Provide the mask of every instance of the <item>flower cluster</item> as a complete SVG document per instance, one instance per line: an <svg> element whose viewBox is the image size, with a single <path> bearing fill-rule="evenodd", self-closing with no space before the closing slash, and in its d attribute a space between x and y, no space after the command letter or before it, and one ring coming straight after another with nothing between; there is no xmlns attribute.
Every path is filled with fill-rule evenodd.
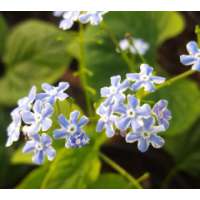
<svg viewBox="0 0 200 200"><path fill-rule="evenodd" d="M149 44L142 39L130 37L126 38L125 38L121 40L120 39L119 46L120 50L123 51L128 51L133 54L138 54L143 55L147 52L149 48Z"/></svg>
<svg viewBox="0 0 200 200"><path fill-rule="evenodd" d="M57 87L50 85L46 83L42 84L42 88L44 92L37 93L35 85L32 87L27 97L22 98L18 101L18 105L11 113L12 121L8 127L7 131L8 137L6 145L7 147L11 146L14 142L18 141L21 133L28 139L23 149L23 152L33 152L33 162L37 164L42 164L44 161L46 155L49 161L53 160L56 155L56 150L52 146L52 139L47 133L52 126L53 122L51 118L54 112L54 107L56 102L65 100L69 95L64 92L69 88L69 84L66 82L60 82ZM55 130L53 135L54 139L61 138L61 137L66 139L66 147L68 148L81 147L89 142L89 138L88 137L83 130L83 126L87 124L89 118L82 116L79 122L78 119L80 113L76 110L70 113L70 121L66 120L65 116L60 113L58 119L61 129Z"/></svg>
<svg viewBox="0 0 200 200"><path fill-rule="evenodd" d="M143 104L142 106L140 100L134 95L127 94L128 89L133 91L135 93L142 88L146 91L151 92L155 91L155 84L160 84L164 82L165 78L153 75L153 68L144 63L140 67L140 73L133 73L127 74L127 79L121 82L121 76L115 76L111 77L111 87L103 87L101 90L101 97L105 98L98 108L97 113L100 117L96 128L97 132L105 131L108 137L112 137L118 130L122 133L126 132L125 138L126 142L130 143L134 142L138 142L138 148L141 152L145 152L151 144L155 148L161 148L164 144L164 139L157 134L166 130L169 126L169 121L171 118L171 114L167 107L168 107L168 102L165 100L161 100L156 103L153 108L148 104Z"/></svg>
<svg viewBox="0 0 200 200"><path fill-rule="evenodd" d="M62 21L61 19L59 27L64 30L70 29L73 26L74 22L78 21L83 24L90 23L90 24L95 26L99 24L103 19L103 15L107 12L103 11L81 11L56 11L55 10L54 15L58 17L62 17Z"/></svg>

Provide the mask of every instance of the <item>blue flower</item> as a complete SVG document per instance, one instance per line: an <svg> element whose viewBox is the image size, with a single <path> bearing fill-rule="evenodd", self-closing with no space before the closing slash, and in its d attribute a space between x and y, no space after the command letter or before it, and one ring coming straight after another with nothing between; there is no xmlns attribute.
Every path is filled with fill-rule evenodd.
<svg viewBox="0 0 200 200"><path fill-rule="evenodd" d="M107 98L104 102L104 103L106 106L110 104L117 104L125 99L125 95L122 93L124 92L128 89L129 85L129 81L127 80L126 80L121 83L121 76L118 75L116 76L111 77L111 86L109 87L105 87L101 88L101 97L105 97Z"/></svg>
<svg viewBox="0 0 200 200"><path fill-rule="evenodd" d="M69 83L67 82L60 82L57 87L55 87L51 85L46 83L42 84L42 89L46 92L44 93L40 93L37 95L37 99L39 99L43 101L49 102L50 104L54 104L58 98L61 101L65 100L68 96L69 95L63 92L69 88Z"/></svg>
<svg viewBox="0 0 200 200"><path fill-rule="evenodd" d="M147 104L140 106L140 102L139 101L136 97L129 95L128 96L128 103L127 105L121 104L115 108L115 111L121 113L122 115L118 121L116 123L117 127L121 130L123 131L126 130L131 127L134 131L135 131L142 126L143 126L143 122L141 125L141 118L148 118L151 114L151 107Z"/></svg>
<svg viewBox="0 0 200 200"><path fill-rule="evenodd" d="M153 76L152 71L153 73L153 68L146 64L142 64L140 67L140 73L131 73L127 74L127 78L129 81L133 81L135 82L131 85L131 89L134 91L136 91L142 88L144 88L144 90L148 92L152 92L155 91L155 85L153 84L162 84L165 80L165 78L163 77L157 76Z"/></svg>
<svg viewBox="0 0 200 200"><path fill-rule="evenodd" d="M8 140L7 138L6 147L12 146L10 145L14 144L12 143L18 141L20 136L20 131L22 122L21 120L21 116L19 112L19 109L14 109L11 114L12 120L12 121L8 127L7 130Z"/></svg>
<svg viewBox="0 0 200 200"><path fill-rule="evenodd" d="M168 105L168 101L166 100L161 100L155 104L152 110L155 114L159 125L163 125L165 129L168 129L169 125L169 121L171 118L171 112L167 109Z"/></svg>
<svg viewBox="0 0 200 200"><path fill-rule="evenodd" d="M103 17L102 17L106 12L101 11L97 11L91 12L88 11L83 13L79 16L79 21L84 24L89 23L92 25L96 25L95 26L99 24L100 24L100 23L103 19Z"/></svg>
<svg viewBox="0 0 200 200"><path fill-rule="evenodd" d="M26 143L23 149L24 154L25 153L28 153L33 151L34 154L32 159L34 163L39 165L43 163L46 155L49 161L52 161L55 157L56 153L55 149L50 145L52 145L52 141L50 137L46 134L44 132L41 136L38 134L36 134L32 135L31 140Z"/></svg>
<svg viewBox="0 0 200 200"><path fill-rule="evenodd" d="M162 125L160 126L155 126L155 122L153 118L152 117L145 119L145 118L141 121L143 124L143 126L137 130L136 131L132 131L126 135L126 142L129 143L137 142L137 144L138 150L142 152L146 152L151 144L154 148L161 148L164 144L165 142L163 138L157 135L157 133L164 131L165 131L165 129Z"/></svg>
<svg viewBox="0 0 200 200"><path fill-rule="evenodd" d="M27 97L24 97L18 100L18 106L20 109L21 110L30 110L32 107L32 105L36 98L36 88L37 87L33 86L30 91Z"/></svg>
<svg viewBox="0 0 200 200"><path fill-rule="evenodd" d="M52 120L50 118L53 112L53 107L48 103L43 103L42 101L38 100L34 102L33 108L33 112L29 111L23 111L22 114L22 118L24 122L25 123L29 125L30 125L29 131L30 131L29 135L30 134L38 133L40 130L45 131L46 131L50 128L52 124Z"/></svg>
<svg viewBox="0 0 200 200"><path fill-rule="evenodd" d="M72 144L75 142L74 141L82 138L85 141L80 141L80 146L85 143L86 139L84 138L88 137L84 134L83 128L88 122L89 121L87 117L86 116L82 116L79 121L79 118L80 112L78 111L74 111L70 113L70 117L68 121L63 114L58 117L59 123L61 128L54 131L54 138L57 139L63 138L66 140L65 147L68 148L70 147L68 146L74 146L74 147L76 146ZM86 136L79 136L83 134ZM71 143L72 145L70 145Z"/></svg>
<svg viewBox="0 0 200 200"><path fill-rule="evenodd" d="M89 143L89 139L90 140L88 136L83 132L79 133L78 135L78 133L71 136L70 136L66 142L66 147L69 148L79 148L84 146Z"/></svg>
<svg viewBox="0 0 200 200"><path fill-rule="evenodd" d="M190 55L181 55L180 58L180 62L185 65L192 65L192 70L200 71L200 50L197 43L195 41L191 41L187 43L186 48L189 54Z"/></svg>
<svg viewBox="0 0 200 200"><path fill-rule="evenodd" d="M113 110L112 106L108 106L108 107L103 104L101 104L97 110L96 113L100 116L100 120L99 118L96 128L97 133L98 132L102 132L104 128L106 133L106 134L109 138L110 137L114 136L115 132L114 126L117 118L115 117L117 116L113 115Z"/></svg>
<svg viewBox="0 0 200 200"><path fill-rule="evenodd" d="M136 54L138 53L142 55L144 55L147 51L149 48L149 44L144 41L144 40L136 38L134 38L130 37L132 38L127 38L123 39L119 42L119 46L122 51L126 51L127 50L131 52L132 54Z"/></svg>
<svg viewBox="0 0 200 200"><path fill-rule="evenodd" d="M63 18L60 23L59 26L61 29L65 30L69 29L73 26L74 22L78 20L79 18L80 12L78 11L66 11L62 13L60 13L62 12L58 13L58 10L55 14L59 15L57 16L61 15L60 16L62 15Z"/></svg>

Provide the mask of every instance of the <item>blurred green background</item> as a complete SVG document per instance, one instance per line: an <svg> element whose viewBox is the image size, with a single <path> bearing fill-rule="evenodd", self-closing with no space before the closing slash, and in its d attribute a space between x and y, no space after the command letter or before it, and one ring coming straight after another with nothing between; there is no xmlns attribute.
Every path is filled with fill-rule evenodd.
<svg viewBox="0 0 200 200"><path fill-rule="evenodd" d="M9 113L15 106L18 98L25 96L33 84L39 86L44 82L55 84L59 81L68 81L71 85L70 94L84 111L85 103L83 97L83 93L78 76L73 75L79 69L79 50L77 34L79 28L77 24L69 31L63 31L58 28L59 19L54 17L52 12L0 12L0 19L0 131L0 188L93 188L130 188L129 184L122 177L118 175L95 155L91 154L90 146L84 150L72 151L61 151L57 159L52 165L46 164L41 167L33 166L21 152L22 142L17 143L10 148L5 148L6 136L6 128L10 121ZM107 142L103 139L101 150L122 166L135 177L139 177L147 172L151 175L142 182L144 188L200 188L200 92L199 87L200 75L197 73L191 77L180 81L153 94L150 99L158 99L165 98L169 100L169 106L172 112L173 119L171 120L170 129L162 136L167 140L164 148L160 150L151 149L144 154L138 152L135 144L126 144L122 137L116 136ZM104 16L105 22L115 35L118 40L123 39L126 33L131 33L134 37L143 39L150 44L150 49L145 56L149 64L155 67L159 74L171 77L188 69L179 63L179 55L185 52L185 46L188 41L196 39L195 28L200 22L200 12L110 12ZM99 99L99 88L109 84L111 75L121 74L123 78L128 71L128 67L116 51L114 46L109 36L101 27L85 26L85 47L87 68L91 72L92 76L87 75L87 80L92 89L89 93L94 102ZM138 70L140 61L137 55L133 61L135 70Z"/></svg>

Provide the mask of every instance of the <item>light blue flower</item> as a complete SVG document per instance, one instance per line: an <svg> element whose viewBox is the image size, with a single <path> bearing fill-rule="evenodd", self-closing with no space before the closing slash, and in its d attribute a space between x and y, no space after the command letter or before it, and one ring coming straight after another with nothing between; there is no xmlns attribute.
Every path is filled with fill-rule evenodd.
<svg viewBox="0 0 200 200"><path fill-rule="evenodd" d="M101 88L101 97L105 97L107 98L104 102L104 103L106 106L110 104L117 104L125 99L125 96L123 92L125 92L129 87L129 82L128 80L124 80L121 84L121 76L117 75L118 76L112 76L111 79L111 86L109 87L105 87Z"/></svg>
<svg viewBox="0 0 200 200"><path fill-rule="evenodd" d="M70 29L73 26L74 22L78 20L79 18L80 12L78 11L65 11L67 12L59 13L57 12L56 14L58 15L62 15L63 19L60 22L59 27L64 30Z"/></svg>
<svg viewBox="0 0 200 200"><path fill-rule="evenodd" d="M25 124L29 125L29 130L31 135L35 133L37 133L41 130L43 131L47 131L52 125L52 121L50 118L53 112L53 107L48 103L43 103L42 101L38 100L34 102L33 108L33 112L29 111L23 111L22 114L22 118Z"/></svg>
<svg viewBox="0 0 200 200"><path fill-rule="evenodd" d="M140 53L138 54L143 55L148 51L149 47L149 44L143 40L138 38L136 38L130 37L132 38L127 38L123 39L119 42L119 46L122 51L126 51L126 50L130 51L133 55L134 54Z"/></svg>
<svg viewBox="0 0 200 200"><path fill-rule="evenodd" d="M30 91L27 97L24 97L18 100L18 106L20 110L30 110L32 107L32 105L36 98L36 88L37 87L33 86Z"/></svg>
<svg viewBox="0 0 200 200"><path fill-rule="evenodd" d="M181 55L180 58L180 62L185 65L192 65L192 70L200 71L200 50L197 43L195 41L191 41L187 43L186 48L189 54L190 55Z"/></svg>
<svg viewBox="0 0 200 200"><path fill-rule="evenodd" d="M135 82L131 85L131 89L134 91L136 91L142 88L144 88L145 91L150 92L156 91L155 90L155 85L153 84L162 84L165 80L165 78L163 77L157 76L153 76L152 71L153 73L153 68L146 64L142 64L140 67L140 73L131 73L127 74L127 80Z"/></svg>
<svg viewBox="0 0 200 200"><path fill-rule="evenodd" d="M39 99L43 101L47 102L51 104L54 104L55 103L57 99L61 101L65 100L69 95L65 93L65 89L66 91L69 87L69 83L67 82L60 82L57 87L53 86L49 84L45 83L42 84L42 89L46 92L44 93L40 93L37 95L37 99Z"/></svg>
<svg viewBox="0 0 200 200"><path fill-rule="evenodd" d="M82 137L75 136L78 135L85 134L83 130L83 128L88 122L89 121L87 117L86 116L82 116L79 121L79 117L80 113L79 111L74 111L70 113L70 115L69 120L66 119L64 115L60 115L58 118L59 123L61 128L54 131L54 138L56 139L60 139L64 138L66 140L65 147L68 148L69 148L72 140L73 142L75 138L79 139L83 138L84 140L84 141L81 141L80 144L83 144L85 140L86 136ZM73 144L72 146L74 146Z"/></svg>
<svg viewBox="0 0 200 200"><path fill-rule="evenodd" d="M88 136L87 137L86 133L82 132L80 133L78 135L78 133L71 136L70 136L66 142L66 147L69 148L79 148L84 146L89 143L89 139L90 140Z"/></svg>
<svg viewBox="0 0 200 200"><path fill-rule="evenodd" d="M169 125L169 121L172 117L171 116L171 112L167 109L168 105L168 101L166 100L161 100L157 102L154 106L152 110L155 114L159 125L163 125L165 129L168 129Z"/></svg>
<svg viewBox="0 0 200 200"><path fill-rule="evenodd" d="M12 145L14 141L15 142L18 141L20 136L20 131L22 122L21 120L21 116L19 112L19 109L14 109L11 114L12 120L12 121L8 127L7 130L7 134L8 138L6 143L6 147L8 147Z"/></svg>
<svg viewBox="0 0 200 200"><path fill-rule="evenodd" d="M126 135L126 142L128 143L132 143L137 142L137 146L139 151L144 152L146 152L151 144L154 148L161 148L164 144L165 142L163 138L157 135L157 133L165 131L165 130L164 126L155 126L155 122L153 118L151 117L146 119L144 117L142 121L140 122L144 124L143 125L142 127L135 131L132 131Z"/></svg>
<svg viewBox="0 0 200 200"><path fill-rule="evenodd" d="M122 114L122 115L118 121L116 123L117 127L122 131L126 130L131 127L134 131L139 130L137 129L144 125L143 124L143 122L141 125L141 118L149 118L151 115L151 107L147 104L140 106L140 102L139 101L136 97L129 95L128 94L127 100L128 98L128 102L127 105L121 104L115 108L115 112L118 112Z"/></svg>
<svg viewBox="0 0 200 200"><path fill-rule="evenodd" d="M96 11L90 12L92 11L88 11L86 12L82 12L84 13L80 14L79 19L80 22L84 24L89 23L92 25L96 25L95 26L99 24L100 24L100 23L103 19L102 15L103 16L106 12L100 11Z"/></svg>
<svg viewBox="0 0 200 200"><path fill-rule="evenodd" d="M114 128L116 120L117 120L117 118L114 114L113 116L113 110L112 106L106 106L103 104L101 104L97 110L96 112L100 117L100 118L97 123L96 130L98 132L102 132L104 128L106 133L106 134L109 138L110 137L114 136L115 132L115 128Z"/></svg>
<svg viewBox="0 0 200 200"><path fill-rule="evenodd" d="M51 161L55 158L56 154L56 152L54 148L52 146L52 141L50 137L46 134L44 132L41 136L38 134L36 134L32 135L31 140L26 142L25 147L24 145L23 152L26 153L33 152L34 154L32 158L32 160L34 163L39 165L43 163L46 155L49 161Z"/></svg>

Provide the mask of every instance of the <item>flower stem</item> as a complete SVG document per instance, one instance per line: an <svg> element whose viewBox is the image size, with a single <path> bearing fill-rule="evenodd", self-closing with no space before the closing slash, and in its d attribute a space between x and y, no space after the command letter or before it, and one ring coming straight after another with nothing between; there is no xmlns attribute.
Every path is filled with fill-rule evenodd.
<svg viewBox="0 0 200 200"><path fill-rule="evenodd" d="M99 154L100 158L114 169L120 174L132 183L133 186L138 189L142 189L142 187L137 180L124 169L115 162L108 157L104 154L100 152Z"/></svg>
<svg viewBox="0 0 200 200"><path fill-rule="evenodd" d="M163 182L162 183L161 188L167 188L170 182L175 175L178 169L176 168L178 167L174 167L174 169L173 167L165 178Z"/></svg>
<svg viewBox="0 0 200 200"><path fill-rule="evenodd" d="M158 88L156 89L164 88L162 87L168 86L177 81L191 75L195 73L197 71L191 70L189 70L176 76L168 80L161 85L156 87Z"/></svg>
<svg viewBox="0 0 200 200"><path fill-rule="evenodd" d="M110 38L115 46L116 49L120 49L118 42L118 41L115 35L108 27L105 22L102 22L101 25L103 29L107 32ZM123 59L127 64L130 72L133 72L134 71L133 64L131 60L125 52L121 51L120 50L120 54Z"/></svg>
<svg viewBox="0 0 200 200"><path fill-rule="evenodd" d="M79 68L80 66L79 72L81 84L84 90L84 94L85 98L87 111L89 116L91 116L92 111L90 99L87 91L87 83L85 71L86 64L85 63L85 58L84 41L84 31L83 26L80 22L79 38L80 36L80 64Z"/></svg>

